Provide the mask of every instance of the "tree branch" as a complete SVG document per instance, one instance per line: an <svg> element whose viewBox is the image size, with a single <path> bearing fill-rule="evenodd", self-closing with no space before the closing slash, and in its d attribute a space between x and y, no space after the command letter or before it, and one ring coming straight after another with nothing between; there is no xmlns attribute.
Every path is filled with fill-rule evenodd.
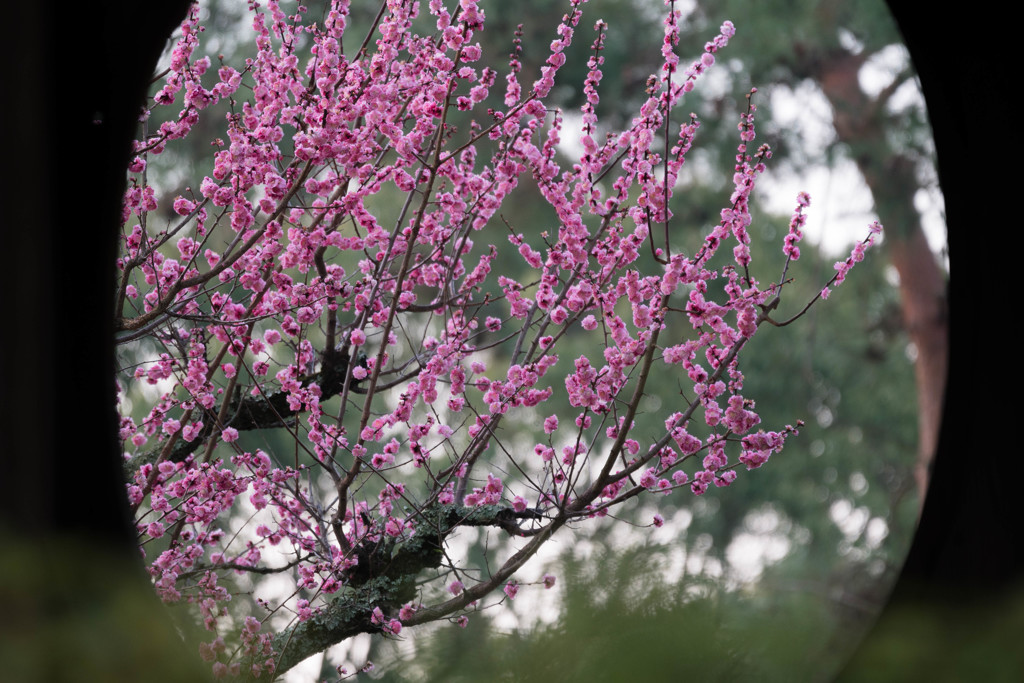
<svg viewBox="0 0 1024 683"><path fill-rule="evenodd" d="M382 564L378 559L368 571L352 573L344 592L310 618L283 630L274 637L273 649L278 659L275 675L280 675L308 657L358 634L381 632L381 627L370 620L373 609L379 607L386 612L393 611L415 598L415 579L422 570L441 566L443 555L442 549L445 539L460 526L495 526L513 535L518 535L517 517L527 516L506 507L496 506L469 507L435 504L421 511L417 529L410 540L394 545ZM249 670L250 661L240 669L244 672Z"/></svg>
<svg viewBox="0 0 1024 683"><path fill-rule="evenodd" d="M237 396L229 400L236 405L229 405L232 416L224 426L230 426L240 431L253 430L286 426L288 419L303 411L291 409L288 403L289 392L280 391L268 396L247 396L239 400ZM301 380L302 386L319 385L323 401L342 393L349 360L348 354L342 349L324 355L320 371ZM197 437L191 441L179 439L166 459L172 462L182 462L205 442L218 426L212 419L205 424ZM131 480L141 466L148 463L155 464L164 448L160 447L133 458L125 463L124 472ZM215 414L220 412L221 406L216 406L209 411Z"/></svg>

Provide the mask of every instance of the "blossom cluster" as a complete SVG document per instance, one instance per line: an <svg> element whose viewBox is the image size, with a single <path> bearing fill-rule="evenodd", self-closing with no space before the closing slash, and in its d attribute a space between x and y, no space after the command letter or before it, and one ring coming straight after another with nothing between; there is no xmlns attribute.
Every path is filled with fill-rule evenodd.
<svg viewBox="0 0 1024 683"><path fill-rule="evenodd" d="M288 16L281 0L250 3L256 52L241 65L214 67L201 48L198 5L184 21L164 79L146 111L125 197L116 320L126 357L144 355L123 378L122 400L146 398L145 414L122 407L129 499L156 588L166 602L191 601L212 634L202 653L225 676L244 657L254 674L278 666L265 622L288 613L296 628L317 618L333 593L356 590L380 571L379 557L466 524L490 524L529 542L485 572L447 555L437 573L437 589L420 597L431 609L399 599L366 606L364 630L397 637L406 626L472 609L491 590L514 599L522 584L510 578L557 528L598 516L632 498L686 488L696 495L734 482L740 470L761 467L800 425L761 429L754 401L743 394L742 350L773 310L786 278L763 286L751 273L750 196L772 153L765 144L754 150L756 104L742 113L730 201L693 254L669 242L676 181L700 126L695 115L674 123L677 108L736 32L728 21L686 69L677 56L679 12L669 0L660 71L649 80L648 95L628 129L598 137L605 25L598 21L585 83L579 158L567 166L561 159L562 113L545 105L581 22L583 0L570 0L540 73L527 90L515 35L503 93L490 94L499 79L475 37L487 19L476 0L425 3L436 31L423 37L413 31L422 3L390 0L363 41L353 37L348 0L334 0L319 21L309 21L301 4ZM149 179L160 156L206 117L224 120L209 173L181 192L162 194ZM259 619L231 612L223 578L256 570L293 577L294 591ZM651 373L668 371L688 385L689 405L666 416L661 434L637 433L635 419ZM498 212L528 174L558 220L553 225L509 231ZM525 453L505 442L502 430L528 415L539 415L543 434ZM782 250L795 261L808 199L803 194ZM874 229L825 287L839 285L874 239ZM596 352L564 357L568 339L592 339ZM256 440L270 428L285 435L286 450ZM717 269L710 262L724 245L731 245L731 264ZM680 323L691 332L669 341L665 330ZM223 636L240 632L240 649L224 648ZM447 508L461 511L457 522L440 522ZM158 352L147 356L134 345L144 339ZM499 255L502 233L513 247Z"/></svg>

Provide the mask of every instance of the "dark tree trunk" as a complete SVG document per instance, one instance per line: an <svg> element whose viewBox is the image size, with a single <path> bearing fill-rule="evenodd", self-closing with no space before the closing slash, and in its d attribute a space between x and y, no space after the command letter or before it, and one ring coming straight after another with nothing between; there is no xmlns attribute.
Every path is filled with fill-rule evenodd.
<svg viewBox="0 0 1024 683"><path fill-rule="evenodd" d="M207 670L195 653L186 653L143 572L124 492L115 405L112 303L117 230L129 156L141 105L158 57L189 3L185 0L140 3L123 1L99 3L15 3L5 8L7 65L0 77L5 98L0 117L5 175L0 187L4 212L4 265L0 272L4 320L0 337L0 455L4 460L0 479L0 602L5 616L0 628L0 678L55 681L90 680L201 681Z"/></svg>

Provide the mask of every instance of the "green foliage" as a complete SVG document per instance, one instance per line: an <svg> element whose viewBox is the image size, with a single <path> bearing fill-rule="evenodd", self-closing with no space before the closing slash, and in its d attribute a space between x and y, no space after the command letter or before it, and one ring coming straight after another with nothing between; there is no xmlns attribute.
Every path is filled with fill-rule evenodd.
<svg viewBox="0 0 1024 683"><path fill-rule="evenodd" d="M110 548L70 536L26 543L0 527L0 537L4 550L0 557L0 599L4 617L0 622L0 679L22 683L69 683L77 681L115 681L138 681L169 682L209 680L209 669L181 642L165 617L152 612L161 605L135 564L111 558Z"/></svg>
<svg viewBox="0 0 1024 683"><path fill-rule="evenodd" d="M983 600L951 596L946 600L934 600L911 603L893 611L888 610L869 643L860 651L854 663L837 679L838 683L913 683L920 681L947 683L975 680L993 683L1017 683L1024 672L1024 651L1020 647L1020 634L1024 632L1024 589L1019 582L1014 586L993 590L986 585Z"/></svg>
<svg viewBox="0 0 1024 683"><path fill-rule="evenodd" d="M661 681L761 681L826 680L842 662L829 652L829 632L821 627L821 605L796 595L783 603L758 593L746 595L725 593L711 583L688 580L673 583L664 581L664 558L672 549L650 545L623 552L602 549L585 558L565 558L555 592L562 600L556 622L537 626L527 631L503 632L494 627L482 628L485 616L473 617L471 628L442 627L426 638L416 640L412 651L392 645L388 654L399 658L377 679L391 683L503 681L617 682L626 680Z"/></svg>

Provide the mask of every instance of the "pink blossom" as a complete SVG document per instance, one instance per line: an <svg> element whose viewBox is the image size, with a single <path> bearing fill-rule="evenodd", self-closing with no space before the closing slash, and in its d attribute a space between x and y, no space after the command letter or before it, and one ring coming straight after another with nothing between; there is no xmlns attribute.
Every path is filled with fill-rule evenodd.
<svg viewBox="0 0 1024 683"><path fill-rule="evenodd" d="M411 603L405 603L401 608L399 614L399 618L404 621L412 618L417 608L416 604L409 602Z"/></svg>
<svg viewBox="0 0 1024 683"><path fill-rule="evenodd" d="M557 430L558 426L558 418L556 415L552 415L545 418L543 426L545 434L550 434Z"/></svg>
<svg viewBox="0 0 1024 683"><path fill-rule="evenodd" d="M199 421L186 424L182 431L182 438L189 443L197 438L201 432L203 427L203 422ZM141 445L140 443L135 445Z"/></svg>
<svg viewBox="0 0 1024 683"><path fill-rule="evenodd" d="M178 214L184 216L189 215L195 208L195 203L180 196L173 201L173 210Z"/></svg>
<svg viewBox="0 0 1024 683"><path fill-rule="evenodd" d="M727 486L736 480L737 474L735 470L727 470L715 479L715 485L721 487Z"/></svg>

